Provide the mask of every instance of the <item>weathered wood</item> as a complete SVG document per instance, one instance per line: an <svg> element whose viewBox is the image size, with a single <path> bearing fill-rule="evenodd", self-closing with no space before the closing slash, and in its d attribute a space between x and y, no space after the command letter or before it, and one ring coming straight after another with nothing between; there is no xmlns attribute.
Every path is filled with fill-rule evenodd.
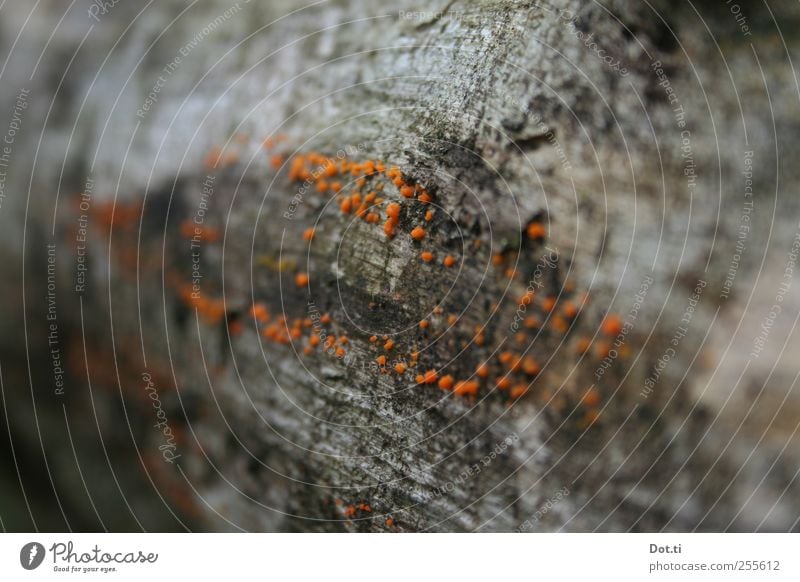
<svg viewBox="0 0 800 582"><path fill-rule="evenodd" d="M59 327L87 337L89 377L106 389L103 438L137 443L156 486L194 527L259 530L641 530L796 529L796 456L791 445L768 467L794 433L799 402L785 378L773 378L760 357L736 379L758 333L753 322L725 353L741 312L757 323L767 315L796 232L796 204L782 194L798 181L785 149L797 141L787 123L797 111L796 88L770 19L753 17L753 36L744 37L725 7L701 7L706 25L689 6L627 2L437 2L422 9L408 1L385 8L354 0L299 9L293 2L203 3L168 25L183 5L152 6L125 32L139 8L119 4L100 20L56 95L47 76L63 73L67 63L52 55L41 63L27 122L48 110L51 92L58 111L47 123L33 179L26 258L35 283L44 283L42 240L49 237L56 185L64 167L57 213ZM405 202L395 239L387 240L380 227L341 213L333 197L289 178L290 157L315 152L334 159L341 150L350 161L380 160L431 191L437 216L427 224L424 204ZM483 379L476 399L414 383L415 373L435 367L462 380L510 346L533 356L543 367L530 393L515 401ZM327 332L348 336L345 359L269 341L259 334L247 312L255 300L292 320L330 313ZM514 315L530 280L541 297L590 298L566 335L548 325L517 343ZM75 191L85 190L92 179L87 289L75 293ZM756 187L752 227L729 299L723 293L746 201L741 173L752 150ZM73 432L87 411L82 344L73 345L66 408ZM225 317L204 317L182 301L180 288L192 282L192 250L199 251L202 297L224 300ZM398 359L421 350L416 371L381 374L372 365L382 350L369 336L392 335ZM609 312L631 324L606 371L596 348ZM196 218L225 236L192 248L181 226ZM743 386L768 383L759 403L785 420L751 415ZM175 448L154 422L145 371L161 401ZM700 297L670 362L660 368L696 288ZM592 385L601 397L599 418L591 424L581 400ZM86 28L73 25L54 42L71 55ZM24 214L23 194L3 205L3 220ZM795 334L788 328L769 339L770 358ZM37 407L61 414L61 400L47 392ZM545 241L524 235L532 220L546 225ZM427 348L452 312L460 323ZM440 302L444 310L426 331L417 326ZM429 232L422 246L407 234L419 223ZM580 337L598 335L585 357L576 348ZM765 248L774 277L757 278ZM134 428L120 431L120 399ZM297 271L310 274L308 289L294 285ZM208 167L214 148L224 149L218 168ZM42 307L26 312L44 330ZM144 527L178 527L160 516ZM758 54L771 94L753 67ZM436 254L434 264L420 262L422 247ZM471 343L477 327L485 326L483 346ZM448 270L439 261L448 253L460 261ZM387 180L384 197L404 200ZM317 227L310 245L301 235L311 225ZM245 329L230 336L226 324L235 321ZM751 450L768 462L744 463ZM278 143L268 151L261 144L268 136ZM59 447L60 428L46 447ZM772 103L776 126L764 114ZM115 218L102 210L115 201ZM515 280L505 273L518 260ZM272 154L289 160L273 167Z"/></svg>

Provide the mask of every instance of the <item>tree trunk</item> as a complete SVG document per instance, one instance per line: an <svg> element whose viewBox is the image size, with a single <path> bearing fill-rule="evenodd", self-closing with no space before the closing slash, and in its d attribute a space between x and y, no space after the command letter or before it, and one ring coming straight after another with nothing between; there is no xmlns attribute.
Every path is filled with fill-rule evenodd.
<svg viewBox="0 0 800 582"><path fill-rule="evenodd" d="M794 380L799 296L791 261L797 238L797 168L787 163L797 140L797 84L788 59L797 42L777 33L797 25L797 7L780 9L774 21L761 4L741 2L749 27L745 32L725 3L500 1L398 2L389 7L353 0L301 7L292 1L118 4L104 14L72 10L45 48L63 7L39 8L12 53L10 48L31 8L12 7L1 36L9 60L4 112L26 102L1 215L6 263L26 277L4 281L3 319L20 332L3 337L2 368L12 452L27 463L9 486L41 499L17 517L27 527L369 531L797 530L797 423L800 407Z"/></svg>

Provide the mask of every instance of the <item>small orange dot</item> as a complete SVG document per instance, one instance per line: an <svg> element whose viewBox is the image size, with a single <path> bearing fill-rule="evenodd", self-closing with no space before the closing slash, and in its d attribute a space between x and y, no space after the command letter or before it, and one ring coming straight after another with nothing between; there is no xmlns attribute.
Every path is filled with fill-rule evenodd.
<svg viewBox="0 0 800 582"><path fill-rule="evenodd" d="M439 380L438 385L442 390L448 390L452 388L454 383L454 378L450 375L446 375Z"/></svg>
<svg viewBox="0 0 800 582"><path fill-rule="evenodd" d="M313 240L315 233L315 229L313 228L307 228L303 233L303 240L308 241L309 241Z"/></svg>
<svg viewBox="0 0 800 582"><path fill-rule="evenodd" d="M569 326L565 319L557 315L551 319L551 326L556 333L563 334L568 330Z"/></svg>
<svg viewBox="0 0 800 582"><path fill-rule="evenodd" d="M474 395L478 393L479 383L475 380L470 380L466 381L462 381L458 382L453 390L454 393L458 395Z"/></svg>
<svg viewBox="0 0 800 582"><path fill-rule="evenodd" d="M424 373L424 380L426 384L432 384L436 382L438 378L438 373L434 370L429 370Z"/></svg>
<svg viewBox="0 0 800 582"><path fill-rule="evenodd" d="M588 427L595 423L598 419L600 415L599 411L595 409L590 409L585 413L583 420L583 424Z"/></svg>
<svg viewBox="0 0 800 582"><path fill-rule="evenodd" d="M545 238L546 234L546 229L540 222L535 222L530 224L527 228L527 233L528 237L534 240L541 240Z"/></svg>
<svg viewBox="0 0 800 582"><path fill-rule="evenodd" d="M524 395L528 390L528 386L525 384L517 384L512 387L509 394L511 398L516 399Z"/></svg>
<svg viewBox="0 0 800 582"><path fill-rule="evenodd" d="M388 350L387 351L392 349L394 345L394 341L392 340L387 340L384 345L384 349Z"/></svg>
<svg viewBox="0 0 800 582"><path fill-rule="evenodd" d="M523 305L529 305L533 302L535 298L535 294L533 290L529 290L520 298L519 302Z"/></svg>
<svg viewBox="0 0 800 582"><path fill-rule="evenodd" d="M563 307L563 315L569 318L574 318L577 314L578 311L576 306L571 302L566 302Z"/></svg>
<svg viewBox="0 0 800 582"><path fill-rule="evenodd" d="M419 327L423 329L425 329L429 327L429 321L427 320L421 320L419 323Z"/></svg>
<svg viewBox="0 0 800 582"><path fill-rule="evenodd" d="M410 233L412 238L417 241L420 241L424 239L426 235L426 231L421 227L417 226Z"/></svg>
<svg viewBox="0 0 800 582"><path fill-rule="evenodd" d="M522 363L522 368L525 373L529 375L535 375L539 373L540 367L534 359L530 357L525 357Z"/></svg>
<svg viewBox="0 0 800 582"><path fill-rule="evenodd" d="M605 341L601 341L596 344L596 356L599 358L603 358L607 356L611 349L611 345Z"/></svg>
<svg viewBox="0 0 800 582"><path fill-rule="evenodd" d="M505 376L504 377L498 378L495 382L495 384L499 390L505 390L510 387L512 383L509 377Z"/></svg>
<svg viewBox="0 0 800 582"><path fill-rule="evenodd" d="M232 336L236 336L241 334L244 328L242 322L237 320L229 322L229 332Z"/></svg>
<svg viewBox="0 0 800 582"><path fill-rule="evenodd" d="M394 369L397 374L402 375L406 370L406 365L402 363L399 363L395 365Z"/></svg>
<svg viewBox="0 0 800 582"><path fill-rule="evenodd" d="M443 265L448 268L453 266L456 262L456 260L453 256L449 255L443 259Z"/></svg>
<svg viewBox="0 0 800 582"><path fill-rule="evenodd" d="M250 314L258 321L265 324L269 319L269 315L266 306L262 303L256 303L251 307Z"/></svg>
<svg viewBox="0 0 800 582"><path fill-rule="evenodd" d="M584 397L583 402L587 407L594 407L598 405L600 401L600 396L597 390L591 388Z"/></svg>
<svg viewBox="0 0 800 582"><path fill-rule="evenodd" d="M434 254L428 251L423 251L420 256L423 261L426 262L431 262L434 258Z"/></svg>
<svg viewBox="0 0 800 582"><path fill-rule="evenodd" d="M525 318L524 323L525 326L530 329L535 329L540 327L540 323L539 319L534 316L530 316Z"/></svg>
<svg viewBox="0 0 800 582"><path fill-rule="evenodd" d="M303 287L307 285L309 281L309 276L305 273L298 273L295 277L295 284L299 287Z"/></svg>
<svg viewBox="0 0 800 582"><path fill-rule="evenodd" d="M622 321L618 315L612 315L607 317L602 326L602 331L605 335L610 336L615 336L619 334L622 330Z"/></svg>
<svg viewBox="0 0 800 582"><path fill-rule="evenodd" d="M385 365L387 360L385 355L381 355L376 358L376 363L377 361L378 365L383 366Z"/></svg>

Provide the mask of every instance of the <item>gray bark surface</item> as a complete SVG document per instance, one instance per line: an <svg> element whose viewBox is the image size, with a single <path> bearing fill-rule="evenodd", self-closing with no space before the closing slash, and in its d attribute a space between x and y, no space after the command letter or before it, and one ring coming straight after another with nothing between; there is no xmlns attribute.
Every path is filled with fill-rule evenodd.
<svg viewBox="0 0 800 582"><path fill-rule="evenodd" d="M71 11L50 41L31 80L31 69L63 12L53 5L26 25L27 8L15 8L2 25L1 45L8 60L2 110L10 112L22 86L31 93L1 214L4 259L14 277L3 282L2 318L14 331L1 340L4 404L21 483L6 486L37 498L33 526L124 529L198 529L310 531L612 531L797 529L797 455L796 320L800 296L795 274L761 355L749 355L778 292L797 231L797 81L789 59L796 56L797 5L743 3L753 33L745 37L724 3L462 1L380 4L351 0L304 7L294 2L117 4L95 24L82 10ZM392 241L375 225L341 214L333 198L288 178L288 166L273 168L270 155L335 155L343 149L351 161L381 160L432 193L437 216L426 224L424 205L407 203ZM559 260L543 274L539 295L590 296L566 335L546 328L522 346L543 366L529 394L514 401L482 379L478 397L461 397L412 380L419 371L441 367L458 379L470 378L479 363L516 344L512 323L519 299L544 257L555 250ZM290 319L330 313L329 332L348 337L345 360L276 343L260 336L247 312L255 300ZM191 279L192 251L180 227L208 203L204 224L224 233L221 241L202 243L202 296L224 299L225 318L209 321L182 300L177 288ZM606 314L628 315L646 278L652 278L620 355L597 380L602 358L575 350L580 337L598 337ZM54 393L47 316L47 243L56 244L58 331L68 379L63 395ZM753 221L729 297L722 294L740 231L747 151L753 151ZM78 193L91 188L86 290L75 292ZM421 349L416 370L380 375L371 364L382 351L371 335L392 335L399 358ZM685 336L648 397L641 391L673 339L698 281L706 282ZM144 375L149 373L181 457L165 463ZM591 385L601 396L599 418L589 425L581 399ZM548 237L539 243L523 234L532 221L545 224ZM214 147L235 155L215 169L206 166ZM461 315L457 325L432 344L451 312ZM429 232L422 246L407 234L421 223ZM625 75L597 55L596 48L625 65ZM696 181L687 181L686 130ZM476 326L485 326L485 345L470 343ZM448 253L464 262L448 270L439 261ZM308 289L294 285L296 272L310 273ZM142 108L161 75L163 83L147 111ZM518 277L510 281L503 271L517 260ZM435 253L436 263L420 262L422 248ZM261 141L283 135L269 153ZM239 335L227 333L234 320L245 327ZM14 512L24 524L28 514L21 503ZM507 257L502 268L491 263L497 252ZM388 182L385 197L402 199ZM311 245L301 235L316 226Z"/></svg>

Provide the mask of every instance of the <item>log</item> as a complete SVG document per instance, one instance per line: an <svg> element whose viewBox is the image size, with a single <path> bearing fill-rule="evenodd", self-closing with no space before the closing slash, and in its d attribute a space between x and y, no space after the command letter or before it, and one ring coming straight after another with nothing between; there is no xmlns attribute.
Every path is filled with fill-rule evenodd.
<svg viewBox="0 0 800 582"><path fill-rule="evenodd" d="M14 517L22 527L282 531L785 531L798 529L796 365L798 286L793 282L798 236L797 203L789 197L799 177L788 156L796 142L797 84L787 56L797 42L778 33L798 23L797 9L740 2L748 30L724 3L451 0L422 4L401 0L388 7L357 0L316 3L203 1L74 9L58 29L62 6L39 10L12 52L13 30L26 20L28 7L10 8L1 38L10 57L3 111L25 101L8 194L1 205L5 260L25 278L3 281L3 318L20 331L3 339L1 358L10 454L28 459L9 487L38 501Z"/></svg>

